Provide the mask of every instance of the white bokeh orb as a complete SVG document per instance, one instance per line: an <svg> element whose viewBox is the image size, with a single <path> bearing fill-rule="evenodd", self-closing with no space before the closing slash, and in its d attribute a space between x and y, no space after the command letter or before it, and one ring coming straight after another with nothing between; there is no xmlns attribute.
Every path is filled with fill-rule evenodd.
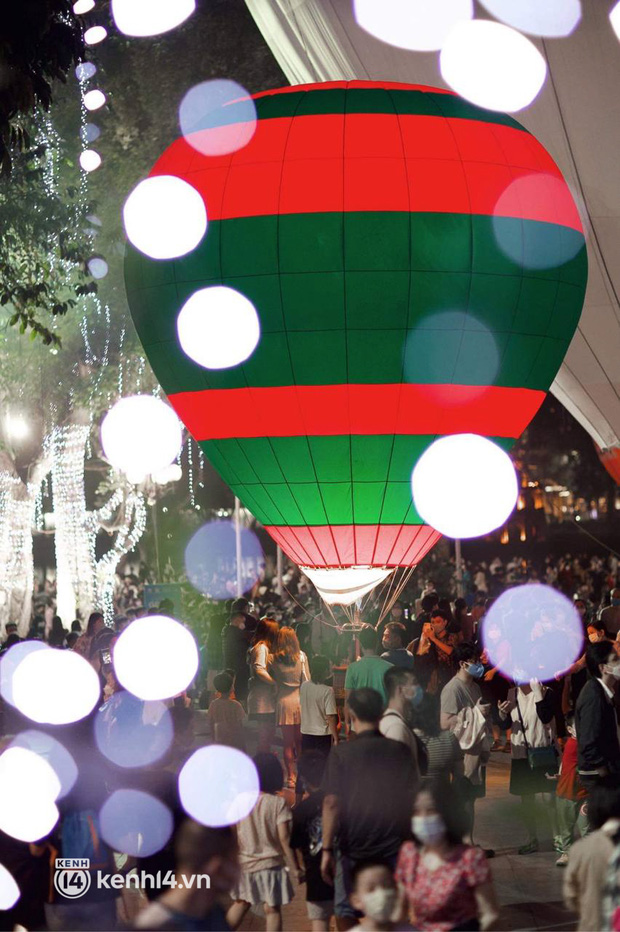
<svg viewBox="0 0 620 932"><path fill-rule="evenodd" d="M154 36L167 32L183 23L195 10L196 6L195 0L112 0L112 13L117 29L124 34L136 37Z"/></svg>
<svg viewBox="0 0 620 932"><path fill-rule="evenodd" d="M5 911L11 909L19 899L20 895L20 890L14 878L4 865L0 864L0 910Z"/></svg>
<svg viewBox="0 0 620 932"><path fill-rule="evenodd" d="M446 536L453 538L471 538L487 534L504 523L514 508L518 497L518 484L514 467L509 457L501 447L484 437L474 434L457 434L440 438L430 445L417 462L412 475L412 490L415 507L424 522Z"/></svg>
<svg viewBox="0 0 620 932"><path fill-rule="evenodd" d="M130 242L143 253L153 259L168 259L180 257L195 249L205 235L207 228L207 212L202 196L194 187L178 177L169 175L147 177L135 187L125 202L123 210L123 216L126 234Z"/></svg>
<svg viewBox="0 0 620 932"><path fill-rule="evenodd" d="M88 62L83 62L77 65L75 69L75 74L78 81L84 81L88 80L96 74L97 68L93 62L87 61Z"/></svg>
<svg viewBox="0 0 620 932"><path fill-rule="evenodd" d="M190 685L198 669L199 656L196 642L192 633L177 621L167 616L153 615L135 620L123 631L114 647L112 659L116 676L123 687L139 698L145 700L161 700L179 695Z"/></svg>
<svg viewBox="0 0 620 932"><path fill-rule="evenodd" d="M254 135L257 123L257 114L255 102L244 87L231 79L213 79L198 84L188 90L184 96L179 107L179 125L186 142L196 150L207 156L221 156L235 152L247 145Z"/></svg>
<svg viewBox="0 0 620 932"><path fill-rule="evenodd" d="M182 446L182 430L179 420L171 407L161 400L151 395L136 395L120 399L104 417L101 427L101 440L104 452L111 465L116 469L131 475L133 481L140 481L146 476L164 469L176 460Z"/></svg>
<svg viewBox="0 0 620 932"><path fill-rule="evenodd" d="M420 51L431 51L440 49L454 26L473 17L473 0L354 0L354 14L359 26L378 39L396 47Z"/></svg>
<svg viewBox="0 0 620 932"><path fill-rule="evenodd" d="M18 734L12 741L10 746L25 748L35 753L50 765L58 777L61 787L58 798L63 798L71 791L78 777L78 769L73 757L60 741L44 732L33 729L28 729Z"/></svg>
<svg viewBox="0 0 620 932"><path fill-rule="evenodd" d="M200 289L193 293L183 306L177 318L177 331L180 345L187 356L195 362L207 369L225 369L242 363L254 352L260 338L260 323L255 307L244 295L230 287L217 285Z"/></svg>
<svg viewBox="0 0 620 932"><path fill-rule="evenodd" d="M617 37L620 41L620 0L612 9L609 14L609 18L613 29Z"/></svg>
<svg viewBox="0 0 620 932"><path fill-rule="evenodd" d="M14 706L13 685L14 675L19 666L30 654L41 651L51 650L48 645L40 641L24 641L14 645L0 656L0 693L5 701Z"/></svg>
<svg viewBox="0 0 620 932"><path fill-rule="evenodd" d="M91 712L100 698L100 684L98 675L89 662L73 651L49 649L29 654L18 666L13 675L13 700L16 707L21 713L35 722L58 725L79 721Z"/></svg>
<svg viewBox="0 0 620 932"><path fill-rule="evenodd" d="M76 0L73 6L73 12L77 15L83 15L91 11L95 6L95 0Z"/></svg>
<svg viewBox="0 0 620 932"><path fill-rule="evenodd" d="M582 13L580 0L480 0L483 6L498 20L520 31L543 37L564 37L572 33L579 23Z"/></svg>
<svg viewBox="0 0 620 932"><path fill-rule="evenodd" d="M90 274L96 279L102 279L107 275L109 270L108 263L101 257L92 257L87 264Z"/></svg>
<svg viewBox="0 0 620 932"><path fill-rule="evenodd" d="M231 747L220 745L211 745L197 750L185 764L179 774L178 782L180 802L187 814L201 824L211 827L223 827L237 823L252 811L259 795L259 777L254 762L244 753Z"/></svg>
<svg viewBox="0 0 620 932"><path fill-rule="evenodd" d="M147 857L162 849L170 839L174 827L172 814L164 803L150 794L137 789L119 789L111 794L100 809L99 818L102 837L113 850L135 857Z"/></svg>
<svg viewBox="0 0 620 932"><path fill-rule="evenodd" d="M0 795L0 830L16 839L27 842L34 842L49 834L55 826L59 814L55 802L61 791L61 785L57 775L49 764L37 754L28 749L20 747L10 747L0 755L0 786L6 788L6 792Z"/></svg>
<svg viewBox="0 0 620 932"><path fill-rule="evenodd" d="M153 475L153 479L156 484L164 485L181 480L183 474L181 466L177 463L172 463L171 465Z"/></svg>
<svg viewBox="0 0 620 932"><path fill-rule="evenodd" d="M105 93L99 89L94 89L87 92L83 95L83 100L85 108L89 111L94 111L101 108L105 104L107 99Z"/></svg>
<svg viewBox="0 0 620 932"><path fill-rule="evenodd" d="M98 25L88 28L84 33L84 40L87 45L95 45L101 43L107 36L107 30L102 26Z"/></svg>
<svg viewBox="0 0 620 932"><path fill-rule="evenodd" d="M90 173L98 168L101 164L102 160L100 154L94 150L90 149L86 149L80 153L79 160L80 165L83 170Z"/></svg>
<svg viewBox="0 0 620 932"><path fill-rule="evenodd" d="M472 20L457 25L450 33L440 53L440 65L442 76L449 86L460 95L476 105L492 110L512 112L521 110L532 102L543 86L547 71L545 59L532 42L519 32L501 23L484 20Z"/></svg>

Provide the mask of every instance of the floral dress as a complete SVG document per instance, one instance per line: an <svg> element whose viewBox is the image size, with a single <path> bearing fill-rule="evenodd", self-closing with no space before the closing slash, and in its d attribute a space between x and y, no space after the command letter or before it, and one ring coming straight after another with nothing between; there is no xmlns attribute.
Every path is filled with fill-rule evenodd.
<svg viewBox="0 0 620 932"><path fill-rule="evenodd" d="M411 921L417 929L433 932L447 932L477 918L475 888L490 881L491 877L489 864L483 851L477 847L458 845L433 869L424 863L421 849L412 842L405 842L400 849L396 871L396 879L406 895L409 907Z"/></svg>

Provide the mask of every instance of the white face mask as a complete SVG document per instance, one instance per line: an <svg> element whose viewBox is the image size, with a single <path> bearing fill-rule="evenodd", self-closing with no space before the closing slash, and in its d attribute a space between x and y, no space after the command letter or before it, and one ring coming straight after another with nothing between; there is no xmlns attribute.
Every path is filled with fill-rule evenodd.
<svg viewBox="0 0 620 932"><path fill-rule="evenodd" d="M440 814L434 814L427 816L413 816L411 824L413 834L423 845L436 843L444 837L446 832L445 824Z"/></svg>
<svg viewBox="0 0 620 932"><path fill-rule="evenodd" d="M397 900L397 892L395 888L376 887L374 890L362 896L363 911L367 917L377 922L388 922L391 918L395 908Z"/></svg>
<svg viewBox="0 0 620 932"><path fill-rule="evenodd" d="M612 674L616 679L620 679L620 662L615 662L607 665L608 672Z"/></svg>

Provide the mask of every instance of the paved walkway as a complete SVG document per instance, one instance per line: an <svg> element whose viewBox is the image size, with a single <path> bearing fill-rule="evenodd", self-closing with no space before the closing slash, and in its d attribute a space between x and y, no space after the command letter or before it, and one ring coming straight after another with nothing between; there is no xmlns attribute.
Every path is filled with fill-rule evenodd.
<svg viewBox="0 0 620 932"><path fill-rule="evenodd" d="M524 830L518 818L519 800L508 794L510 758L507 754L493 753L487 776L487 797L476 804L476 841L486 848L493 848L497 852L492 867L498 897L502 908L499 930L553 930L557 932L567 932L576 928L574 916L565 909L562 902L562 870L554 865L557 856L552 850L550 837L546 836L540 853L520 857L516 852L525 839ZM307 917L302 887L293 902L283 910L284 932L307 932L311 927ZM241 926L242 930L264 930L264 919L250 912Z"/></svg>

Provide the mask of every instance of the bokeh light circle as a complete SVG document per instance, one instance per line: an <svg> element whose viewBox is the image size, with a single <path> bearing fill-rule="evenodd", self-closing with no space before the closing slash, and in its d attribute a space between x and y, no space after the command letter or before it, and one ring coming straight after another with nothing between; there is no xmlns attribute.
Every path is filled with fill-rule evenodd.
<svg viewBox="0 0 620 932"><path fill-rule="evenodd" d="M94 150L90 149L86 149L80 153L79 162L82 169L87 172L91 172L97 169L101 164L102 160L100 154Z"/></svg>
<svg viewBox="0 0 620 932"><path fill-rule="evenodd" d="M224 599L236 596L237 575L236 538L235 524L230 521L222 520L206 523L195 532L185 549L185 569L189 582L202 594L213 599ZM241 553L241 570L242 592L248 592L260 577L264 561L264 555L260 542L254 533L243 526L240 531Z"/></svg>
<svg viewBox="0 0 620 932"><path fill-rule="evenodd" d="M123 631L115 645L112 658L117 679L130 692L143 700L160 700L177 696L189 686L197 671L199 659L197 646L193 634L177 621L167 616L153 615L135 620Z"/></svg>
<svg viewBox="0 0 620 932"><path fill-rule="evenodd" d="M203 154L209 156L219 156L237 151L245 146L253 136L256 130L257 115L255 103L244 88L234 81L227 79L216 79L200 83L189 90L182 99L179 109L179 123L181 131L189 145Z"/></svg>
<svg viewBox="0 0 620 932"><path fill-rule="evenodd" d="M15 702L13 694L13 682L15 673L22 661L33 653L40 651L46 651L52 649L48 647L49 646L41 641L24 641L14 645L0 656L0 693L3 699L11 705L15 707Z"/></svg>
<svg viewBox="0 0 620 932"><path fill-rule="evenodd" d="M253 762L245 753L230 747L219 745L211 745L197 750L184 765L179 775L178 783L181 802L188 815L200 823L210 827L222 827L237 823L252 811L259 795L259 782L257 770Z"/></svg>
<svg viewBox="0 0 620 932"><path fill-rule="evenodd" d="M473 15L473 0L379 0L354 0L354 14L359 26L378 39L396 47L419 51L431 51L440 49L454 26L460 22L470 20Z"/></svg>
<svg viewBox="0 0 620 932"><path fill-rule="evenodd" d="M229 368L245 361L254 351L260 338L260 325L258 315L252 303L244 295L232 288L218 285L200 289L192 294L183 306L177 318L177 332L181 347L187 356L200 365L209 369L220 369Z"/></svg>
<svg viewBox="0 0 620 932"><path fill-rule="evenodd" d="M95 739L100 752L113 763L124 768L143 767L151 764L163 757L170 747L173 739L173 728L172 719L165 705L160 701L144 702L128 692L121 691L114 694L98 711L95 718L94 729Z"/></svg>
<svg viewBox="0 0 620 932"><path fill-rule="evenodd" d="M107 36L107 30L102 26L98 25L88 28L84 33L84 40L87 45L96 45L103 41Z"/></svg>
<svg viewBox="0 0 620 932"><path fill-rule="evenodd" d="M175 461L181 449L183 437L180 423L173 409L162 400L151 395L135 395L120 399L104 417L101 427L101 439L104 452L111 465L116 469L131 475L137 481L149 474L159 472Z"/></svg>
<svg viewBox="0 0 620 932"><path fill-rule="evenodd" d="M501 251L515 263L527 269L537 269L556 268L572 260L584 246L582 232L559 220L559 205L566 205L567 193L565 181L558 177L542 173L531 173L517 178L510 183L502 193L495 206L492 219L494 236ZM549 217L558 216L558 223L554 225L554 234L547 228L541 236L540 224L514 224L513 217L521 215L529 204L533 210L545 209ZM580 222L576 205L574 211L575 223Z"/></svg>
<svg viewBox="0 0 620 932"><path fill-rule="evenodd" d="M440 53L440 65L443 78L451 88L464 98L479 106L492 110L513 112L521 110L532 102L543 86L547 71L545 59L532 42L520 33L503 24L486 20L472 20L457 25L450 33Z"/></svg>
<svg viewBox="0 0 620 932"><path fill-rule="evenodd" d="M450 538L470 538L487 534L504 523L514 508L518 497L518 484L514 467L508 455L496 444L484 437L474 434L456 434L440 438L430 445L417 462L412 475L412 490L415 507L424 522Z"/></svg>
<svg viewBox="0 0 620 932"><path fill-rule="evenodd" d="M83 15L91 11L95 6L95 0L77 0L73 5L73 12L77 15Z"/></svg>
<svg viewBox="0 0 620 932"><path fill-rule="evenodd" d="M581 620L572 602L555 589L542 584L529 584L509 589L495 600L481 623L481 637L491 666L499 668L504 675L520 683L536 679L543 681L552 679L558 674L564 673L583 652L584 632Z"/></svg>
<svg viewBox="0 0 620 932"><path fill-rule="evenodd" d="M99 89L94 89L87 92L83 95L83 100L85 108L89 111L94 111L103 107L107 99L105 93Z"/></svg>
<svg viewBox="0 0 620 932"><path fill-rule="evenodd" d="M75 71L76 78L80 81L84 81L88 80L96 74L97 68L93 62L87 61L89 62L83 62L76 66Z"/></svg>
<svg viewBox="0 0 620 932"><path fill-rule="evenodd" d="M193 250L201 241L207 231L207 212L202 196L194 187L182 179L171 175L158 175L143 180L132 191L124 204L123 215L126 234L132 245L149 257L155 259L177 258Z"/></svg>
<svg viewBox="0 0 620 932"><path fill-rule="evenodd" d="M80 655L73 651L49 649L32 653L20 662L13 675L13 702L21 713L35 722L50 724L66 724L80 720L90 713L99 700L101 692L99 678L93 667Z"/></svg>
<svg viewBox="0 0 620 932"><path fill-rule="evenodd" d="M572 33L579 23L582 14L580 0L480 0L483 6L496 18L506 24L523 32L546 37L564 37Z"/></svg>
<svg viewBox="0 0 620 932"><path fill-rule="evenodd" d="M112 0L112 13L117 29L124 34L136 37L154 36L167 32L183 23L194 11L196 6L195 0Z"/></svg>
<svg viewBox="0 0 620 932"><path fill-rule="evenodd" d="M107 275L109 270L108 263L101 257L92 257L88 262L88 269L93 278L98 279L102 279Z"/></svg>
<svg viewBox="0 0 620 932"><path fill-rule="evenodd" d="M58 811L55 802L61 790L61 785L57 775L52 768L42 757L30 750L20 747L10 747L0 755L0 784L5 790L0 796L0 830L16 839L27 842L37 841L50 833L58 820Z"/></svg>
<svg viewBox="0 0 620 932"><path fill-rule="evenodd" d="M90 143L96 141L101 134L101 129L95 124L87 123L80 129L80 137L82 141Z"/></svg>
<svg viewBox="0 0 620 932"><path fill-rule="evenodd" d="M454 382L465 384L472 389L462 399L454 397L454 404L464 403L470 404L476 388L480 388L480 394L486 391L489 385L494 385L500 366L500 355L495 334L471 313L465 310L456 309L439 311L425 315L408 333L404 349L403 368L404 382L419 383L419 368L422 360L427 372L435 367L439 369L445 365L446 354L452 355L457 360L454 375Z"/></svg>
<svg viewBox="0 0 620 932"><path fill-rule="evenodd" d="M615 33L617 38L620 40L620 0L612 9L609 14L610 22Z"/></svg>
<svg viewBox="0 0 620 932"><path fill-rule="evenodd" d="M33 729L29 729L18 734L11 743L10 747L21 747L33 752L46 761L53 769L60 783L58 798L63 798L71 791L78 777L78 769L73 757L60 741L44 732Z"/></svg>
<svg viewBox="0 0 620 932"><path fill-rule="evenodd" d="M173 829L173 817L167 806L149 793L133 789L120 789L113 792L103 805L99 813L99 820L102 837L113 850L137 857L147 857L162 849L170 839Z"/></svg>
<svg viewBox="0 0 620 932"><path fill-rule="evenodd" d="M11 909L19 899L20 895L20 890L14 878L4 865L0 864L0 910L5 911Z"/></svg>

